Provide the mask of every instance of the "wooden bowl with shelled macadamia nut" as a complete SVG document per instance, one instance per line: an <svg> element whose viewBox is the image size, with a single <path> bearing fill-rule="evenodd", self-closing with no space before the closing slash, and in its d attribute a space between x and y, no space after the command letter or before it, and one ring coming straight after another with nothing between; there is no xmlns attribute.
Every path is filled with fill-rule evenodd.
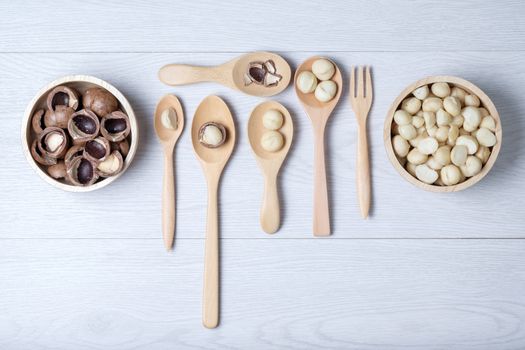
<svg viewBox="0 0 525 350"><path fill-rule="evenodd" d="M21 137L24 153L30 165L44 181L63 190L73 192L87 192L102 188L113 182L127 170L137 151L139 134L137 122L133 109L122 93L109 83L95 77L84 75L73 75L60 78L42 88L27 106L22 123Z"/></svg>
<svg viewBox="0 0 525 350"><path fill-rule="evenodd" d="M499 114L490 98L479 88L467 80L452 76L431 76L411 84L396 98L388 112L384 127L384 141L388 157L399 174L413 185L432 192L455 192L468 188L480 181L492 168L500 151L502 140L502 128Z"/></svg>

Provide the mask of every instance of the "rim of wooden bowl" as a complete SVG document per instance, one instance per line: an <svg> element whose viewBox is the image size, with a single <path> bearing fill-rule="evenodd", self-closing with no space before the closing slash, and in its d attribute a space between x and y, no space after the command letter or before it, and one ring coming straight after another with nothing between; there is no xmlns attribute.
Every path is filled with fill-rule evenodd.
<svg viewBox="0 0 525 350"><path fill-rule="evenodd" d="M389 110L386 117L384 127L384 142L388 158L396 170L405 180L418 187L431 192L455 192L463 190L472 186L480 181L492 168L496 160L500 150L502 142L502 132L500 116L495 106L489 97L478 87L472 83L459 77L443 75L444 76L431 76L417 81L406 87L394 101ZM438 82L445 82L461 88L470 93L479 97L482 106L486 108L491 116L496 120L496 129L495 134L498 142L493 147L490 157L484 165L480 173L457 185L447 186L430 185L422 182L413 176L401 165L396 156L393 149L391 131L394 113L398 108L403 100L409 96L416 88Z"/></svg>
<svg viewBox="0 0 525 350"><path fill-rule="evenodd" d="M42 179L49 184L65 191L74 192L90 192L107 186L120 177L128 168L136 154L138 146L139 135L138 126L135 114L131 106L128 101L122 93L112 85L101 79L87 75L68 75L55 80L40 89L33 99L29 103L25 111L22 123L21 132L21 136L23 151L29 164ZM119 174L112 176L88 186L76 186L67 184L60 181L49 176L33 158L30 151L31 119L38 101L53 88L59 85L66 85L72 83L86 83L101 87L105 89L115 96L124 112L128 115L130 123L131 135L130 149L125 159L123 169Z"/></svg>

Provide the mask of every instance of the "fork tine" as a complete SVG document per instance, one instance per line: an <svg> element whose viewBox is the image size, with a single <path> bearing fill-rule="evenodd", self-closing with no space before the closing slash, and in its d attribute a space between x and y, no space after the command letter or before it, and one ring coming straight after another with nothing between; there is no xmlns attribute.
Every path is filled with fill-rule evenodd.
<svg viewBox="0 0 525 350"><path fill-rule="evenodd" d="M350 96L351 98L355 98L356 97L355 90L355 67L353 66L351 66L350 77Z"/></svg>
<svg viewBox="0 0 525 350"><path fill-rule="evenodd" d="M366 87L365 96L368 98L372 98L373 90L371 76L370 66L366 66Z"/></svg>
<svg viewBox="0 0 525 350"><path fill-rule="evenodd" d="M357 92L356 96L359 97L364 97L364 83L363 68L364 67L360 66L358 67L357 68L357 89L356 87Z"/></svg>

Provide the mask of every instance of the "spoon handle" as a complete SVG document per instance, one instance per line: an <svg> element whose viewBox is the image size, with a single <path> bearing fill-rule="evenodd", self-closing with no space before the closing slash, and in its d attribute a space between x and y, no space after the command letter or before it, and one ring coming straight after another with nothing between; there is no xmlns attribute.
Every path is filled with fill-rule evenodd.
<svg viewBox="0 0 525 350"><path fill-rule="evenodd" d="M326 236L330 235L330 223L329 210L328 195L326 175L324 142L324 125L320 125L314 128L314 137L315 141L314 148L314 173L314 203L313 232L314 236Z"/></svg>
<svg viewBox="0 0 525 350"><path fill-rule="evenodd" d="M162 207L162 230L165 247L169 252L173 247L175 228L175 196L174 173L173 151L170 149L166 149L164 153L164 171L163 184Z"/></svg>
<svg viewBox="0 0 525 350"><path fill-rule="evenodd" d="M218 326L219 320L219 259L218 204L218 179L210 179L208 182L208 198L207 221L207 227L205 247L204 293L203 298L203 325L207 328L214 328Z"/></svg>
<svg viewBox="0 0 525 350"><path fill-rule="evenodd" d="M358 133L357 168L357 175L356 173L358 198L362 217L367 219L369 211L371 198L370 171L369 163L368 146L366 128L366 124L360 126L359 124Z"/></svg>
<svg viewBox="0 0 525 350"><path fill-rule="evenodd" d="M228 79L227 75L221 67L208 67L179 64L170 64L160 68L158 75L160 80L165 84L173 86L212 81L226 85L230 85L231 75L230 71L230 79Z"/></svg>
<svg viewBox="0 0 525 350"><path fill-rule="evenodd" d="M265 185L263 203L261 209L260 220L262 229L267 233L271 234L276 232L279 228L280 224L280 207L277 186L277 182L276 175L265 175Z"/></svg>

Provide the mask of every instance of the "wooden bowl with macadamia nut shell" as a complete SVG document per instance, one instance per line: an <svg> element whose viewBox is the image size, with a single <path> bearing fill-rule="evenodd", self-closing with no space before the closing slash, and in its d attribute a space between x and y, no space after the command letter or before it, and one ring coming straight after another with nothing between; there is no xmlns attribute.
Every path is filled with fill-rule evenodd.
<svg viewBox="0 0 525 350"><path fill-rule="evenodd" d="M125 172L134 158L138 145L138 127L134 112L125 96L113 86L102 80L88 75L73 75L60 78L43 87L28 105L23 118L21 136L24 153L30 165L44 181L63 190L73 192L87 192L102 188L113 182Z"/></svg>
<svg viewBox="0 0 525 350"><path fill-rule="evenodd" d="M416 82L404 89L391 105L386 118L384 128L384 141L387 154L391 162L400 175L415 186L431 192L455 192L468 188L480 181L492 168L500 151L502 140L502 131L500 117L490 98L480 89L469 81L453 76L432 76Z"/></svg>

